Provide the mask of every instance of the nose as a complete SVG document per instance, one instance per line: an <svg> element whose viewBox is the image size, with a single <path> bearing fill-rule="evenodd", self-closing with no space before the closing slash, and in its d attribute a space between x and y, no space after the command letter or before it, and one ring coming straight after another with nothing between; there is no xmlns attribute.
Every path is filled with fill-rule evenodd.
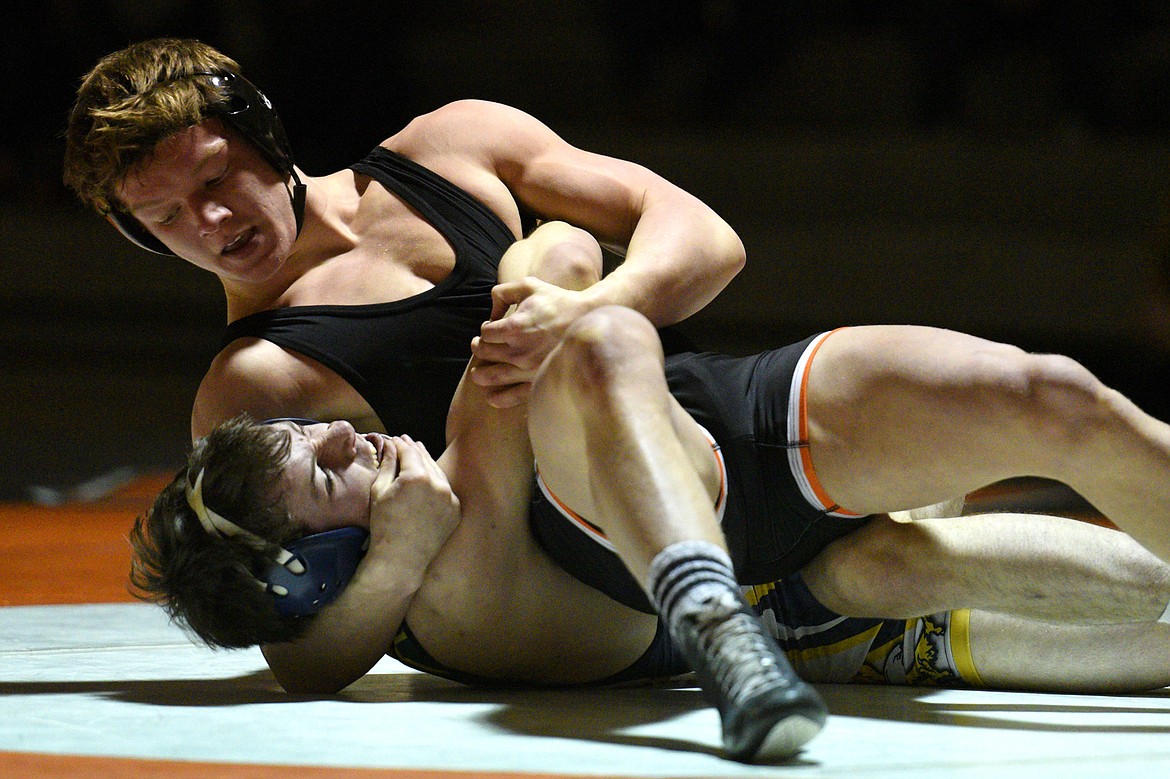
<svg viewBox="0 0 1170 779"><path fill-rule="evenodd" d="M196 204L194 209L201 234L210 235L217 231L222 223L231 215L231 211L224 204L208 198Z"/></svg>
<svg viewBox="0 0 1170 779"><path fill-rule="evenodd" d="M356 432L353 426L348 421L340 420L330 423L320 435L317 441L317 455L318 461L330 466L341 466L346 465L353 460L356 455Z"/></svg>

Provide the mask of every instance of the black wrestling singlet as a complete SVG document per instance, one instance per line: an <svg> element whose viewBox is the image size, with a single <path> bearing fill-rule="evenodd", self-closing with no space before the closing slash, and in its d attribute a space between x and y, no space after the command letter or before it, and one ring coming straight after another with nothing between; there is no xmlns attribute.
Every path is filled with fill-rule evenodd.
<svg viewBox="0 0 1170 779"><path fill-rule="evenodd" d="M371 405L389 434L406 434L423 442L436 458L445 448L445 422L452 395L470 357L470 342L491 313L491 289L496 284L499 259L515 238L502 220L472 196L431 171L394 152L378 147L351 169L370 177L413 207L450 242L456 254L452 274L428 291L399 301L357 306L329 305L303 306L264 311L229 324L222 345L242 337L258 337L316 360L341 376Z"/></svg>

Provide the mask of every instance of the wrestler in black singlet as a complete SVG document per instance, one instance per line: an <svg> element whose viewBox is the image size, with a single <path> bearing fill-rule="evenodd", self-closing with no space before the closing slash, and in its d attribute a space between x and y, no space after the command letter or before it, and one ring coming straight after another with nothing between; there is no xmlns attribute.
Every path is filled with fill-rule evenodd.
<svg viewBox="0 0 1170 779"><path fill-rule="evenodd" d="M414 208L449 241L455 252L455 266L451 274L429 291L398 301L364 305L319 305L290 307L256 313L229 324L221 345L243 337L260 338L314 359L335 372L364 397L390 434L406 434L423 442L436 457L446 447L445 423L451 399L470 357L470 342L491 313L491 288L496 284L499 260L515 238L499 217L462 189L414 162L379 146L350 169L372 178ZM441 667L418 643L404 621L388 654L415 668L469 683L499 683ZM609 683L674 675L685 670L669 642L656 641L638 664L604 681ZM693 345L678 332L666 327L660 331L667 353L693 349Z"/></svg>
<svg viewBox="0 0 1170 779"><path fill-rule="evenodd" d="M259 312L229 324L222 345L243 337L260 338L309 357L334 371L364 397L390 434L406 434L423 442L436 457L445 447L445 420L454 391L470 357L470 342L491 313L491 288L496 284L499 259L516 238L499 217L466 192L415 162L379 146L351 170L368 176L405 201L444 236L455 251L455 265L450 275L430 290L402 300L368 305L323 305L299 306Z"/></svg>

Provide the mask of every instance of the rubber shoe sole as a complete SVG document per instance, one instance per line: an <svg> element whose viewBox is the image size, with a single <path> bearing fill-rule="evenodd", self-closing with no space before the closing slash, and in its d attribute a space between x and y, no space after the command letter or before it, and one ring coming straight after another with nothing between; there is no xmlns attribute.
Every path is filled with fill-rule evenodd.
<svg viewBox="0 0 1170 779"><path fill-rule="evenodd" d="M828 716L827 708L817 692L810 686L802 682L795 686L769 690L728 712L724 719L723 733L725 750L729 757L742 762L768 763L785 761L793 756L823 728Z"/></svg>

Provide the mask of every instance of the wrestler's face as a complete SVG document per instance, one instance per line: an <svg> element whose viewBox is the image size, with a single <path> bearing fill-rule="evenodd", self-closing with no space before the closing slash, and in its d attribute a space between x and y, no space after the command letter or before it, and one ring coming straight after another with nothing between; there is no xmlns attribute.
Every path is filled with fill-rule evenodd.
<svg viewBox="0 0 1170 779"><path fill-rule="evenodd" d="M295 523L312 533L348 526L369 527L372 486L383 468L393 472L397 467L397 451L390 437L379 433L357 434L350 422L339 421L330 423L302 424L295 422L279 422L274 424L288 431L290 438L289 456L282 476L282 492L286 507Z"/></svg>
<svg viewBox="0 0 1170 779"><path fill-rule="evenodd" d="M258 283L272 278L282 268L296 238L296 225L285 177L274 169L248 141L218 119L210 119L166 138L117 185L117 196L135 218L179 256L229 282Z"/></svg>

